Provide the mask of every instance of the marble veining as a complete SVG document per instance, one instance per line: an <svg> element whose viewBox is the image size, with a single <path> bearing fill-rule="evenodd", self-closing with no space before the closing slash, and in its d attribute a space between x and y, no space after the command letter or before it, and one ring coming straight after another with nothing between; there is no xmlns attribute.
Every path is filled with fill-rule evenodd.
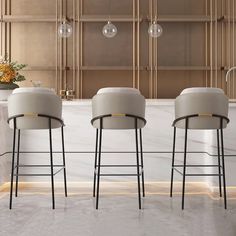
<svg viewBox="0 0 236 236"><path fill-rule="evenodd" d="M143 131L143 148L144 152L161 152L159 153L145 153L144 157L145 163L145 173L146 181L169 181L170 173L173 129L171 126L174 118L174 100L147 100L146 114L147 124ZM85 152L93 152L95 145L95 129L90 125L91 115L91 100L63 101L63 116L66 125L65 130L65 147L67 152L82 152L80 153L67 153L67 163L68 181L92 181L94 153L82 153ZM135 151L135 142L134 131L116 131L104 130L103 151ZM207 152L213 154L217 154L215 133L212 131L189 131L188 151L198 151ZM22 131L21 151L49 151L48 136L48 131ZM0 124L1 128L0 139L0 153L11 151L12 139L12 130L10 130L6 122L7 116L7 103L0 102ZM228 127L224 132L225 136L225 151L226 155L232 155L236 154L236 122L234 122L236 115L236 104L230 104L229 115L231 121ZM103 155L102 163L131 163L135 162L135 154L130 153L124 154L116 154L112 153ZM228 186L236 186L236 175L234 170L236 166L235 156L227 156L226 160L227 182ZM49 164L49 154L21 154L21 163L32 163ZM5 182L9 180L9 169L11 161L11 155L7 154L0 157L0 182ZM216 158L203 154L194 154L190 153L188 156L188 162L192 164L200 163L205 164L215 163ZM53 130L53 145L54 151L61 151L61 142L60 130ZM184 137L184 130L177 130L176 151L183 151ZM193 177L189 181L206 181L210 186L214 186L218 183L216 178L197 178ZM176 161L181 164L183 159L183 154L176 154ZM54 154L55 163L60 163L61 159L59 154ZM200 168L195 168L190 171L203 173L207 171ZM34 178L33 180L40 181L48 181L48 179ZM22 181L32 181L33 178L21 178ZM182 179L176 173L176 180ZM60 180L61 176L56 177Z"/></svg>

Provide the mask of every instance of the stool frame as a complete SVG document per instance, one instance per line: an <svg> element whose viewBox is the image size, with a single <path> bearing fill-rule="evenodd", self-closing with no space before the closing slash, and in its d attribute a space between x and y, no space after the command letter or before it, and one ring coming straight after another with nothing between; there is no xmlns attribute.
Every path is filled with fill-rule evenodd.
<svg viewBox="0 0 236 236"><path fill-rule="evenodd" d="M12 119L13 121L13 139L12 162L11 173L10 192L10 196L9 209L12 209L13 184L14 180L14 176L16 176L15 189L15 197L19 196L18 195L18 184L19 176L50 176L51 178L52 200L52 209L55 209L55 204L54 181L54 176L63 170L64 174L64 185L65 197L67 197L67 189L66 168L65 157L64 134L64 125L65 127L63 120L56 117L51 116L43 114L31 113L27 113L29 114L20 114L15 116L9 117L7 121L9 123ZM50 165L21 165L19 164L20 150L20 142L21 130L17 128L17 118L23 117L27 117L43 117L48 120L49 133L50 155ZM62 150L63 164L61 165L54 165L53 162L52 139L52 120L55 120L61 123L61 130L62 146ZM19 174L19 168L22 167L50 167L50 174ZM15 156L16 136L16 131L18 130L17 154L16 166L15 163ZM60 169L55 172L54 171L54 167L60 167ZM15 174L15 170L16 168L16 172Z"/></svg>
<svg viewBox="0 0 236 236"><path fill-rule="evenodd" d="M144 122L144 126L146 124L146 120L144 118L137 116L129 114L105 114L107 115L98 116L94 118L90 121L93 126L94 121L99 120L100 127L96 129L96 134L95 155L94 170L93 193L93 197L96 197L96 209L98 209L99 199L100 181L100 177L103 176L137 176L138 190L138 204L140 210L141 208L141 186L140 175L142 179L142 191L143 197L145 197L145 193L144 170L143 154L142 139L142 129L138 127L138 120L140 120ZM130 117L134 119L135 134L136 152L136 165L101 165L102 141L103 122L106 117ZM137 173L135 174L101 174L101 167L136 167L137 169ZM139 144L140 146L140 153L139 150Z"/></svg>
<svg viewBox="0 0 236 236"><path fill-rule="evenodd" d="M227 123L229 123L229 119L227 117L215 114L194 114L186 116L185 116L175 119L172 126L174 127L173 144L172 161L171 174L170 193L170 197L172 197L173 193L173 188L174 170L183 176L182 187L182 210L184 210L185 192L185 182L186 176L218 176L219 178L219 189L220 197L222 197L222 190L221 177L223 177L223 182L224 204L224 208L227 209L226 183L225 172L224 150L223 129L223 123L224 119ZM218 165L188 165L186 164L187 156L187 140L189 125L189 120L195 117L214 117L219 118L219 129L216 129L217 139ZM184 161L183 165L176 165L175 162L175 155L176 133L176 123L180 121L181 120L185 120L185 129L184 152ZM188 167L217 167L218 169L218 174L186 174L186 168ZM177 169L180 167L183 167L183 172ZM220 160L220 156L221 158L223 160ZM220 148L221 150L221 155L220 152ZM221 143L220 145L220 141L221 139ZM222 161L222 166L221 164ZM222 169L222 174L221 172Z"/></svg>

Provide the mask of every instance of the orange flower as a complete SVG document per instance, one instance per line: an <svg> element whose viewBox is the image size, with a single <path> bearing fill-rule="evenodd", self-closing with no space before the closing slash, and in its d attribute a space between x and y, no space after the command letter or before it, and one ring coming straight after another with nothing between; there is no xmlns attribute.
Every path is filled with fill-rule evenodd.
<svg viewBox="0 0 236 236"><path fill-rule="evenodd" d="M16 75L16 73L14 69L13 69L11 65L3 63L4 64L0 64L0 82L5 83L10 83L12 82Z"/></svg>

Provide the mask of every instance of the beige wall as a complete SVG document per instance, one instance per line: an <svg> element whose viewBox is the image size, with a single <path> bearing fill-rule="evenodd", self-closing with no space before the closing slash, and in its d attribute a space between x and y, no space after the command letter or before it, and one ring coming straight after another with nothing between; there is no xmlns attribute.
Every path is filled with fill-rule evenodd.
<svg viewBox="0 0 236 236"><path fill-rule="evenodd" d="M75 90L77 98L91 98L99 88L106 86L133 86L139 88L147 98L175 98L183 88L193 86L212 86L223 87L226 91L225 76L226 70L235 64L235 56L236 52L235 41L236 29L235 24L236 4L234 0L118 0L16 0L1 0L1 14L3 18L1 25L1 54L8 53L13 60L28 64L28 68L24 73L27 78L26 82L21 83L22 86L31 86L30 80L42 80L43 86L52 87L59 91L66 88ZM65 16L69 17L72 21L74 32L73 36L67 40L60 39L57 35L57 26ZM158 14L159 23L163 26L163 35L155 41L148 37L147 30L150 22L150 18L154 18ZM101 32L109 14L109 4L111 17L119 32L114 39L105 39ZM229 85L228 93L230 97L235 98L236 87L232 79Z"/></svg>

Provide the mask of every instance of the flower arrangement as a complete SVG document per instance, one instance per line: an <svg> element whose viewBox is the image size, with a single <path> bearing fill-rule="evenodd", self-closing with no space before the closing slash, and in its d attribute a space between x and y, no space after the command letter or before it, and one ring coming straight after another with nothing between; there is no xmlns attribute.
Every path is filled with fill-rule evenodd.
<svg viewBox="0 0 236 236"><path fill-rule="evenodd" d="M8 57L6 56L4 57L0 56L0 83L4 84L8 84L25 80L25 77L19 73L19 71L27 66L26 64L18 64L18 62L10 62Z"/></svg>

